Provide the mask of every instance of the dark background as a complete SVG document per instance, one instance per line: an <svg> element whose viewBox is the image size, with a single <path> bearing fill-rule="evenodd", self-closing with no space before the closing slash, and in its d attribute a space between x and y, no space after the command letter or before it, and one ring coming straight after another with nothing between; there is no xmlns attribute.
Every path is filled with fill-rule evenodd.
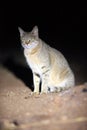
<svg viewBox="0 0 87 130"><path fill-rule="evenodd" d="M0 23L1 21L0 28L0 39L1 37L0 44L0 52L2 62L3 60L2 56L3 57L8 55L8 53L11 57L12 55L13 50L15 50L15 56L17 56L17 55L16 51L20 51L21 50L21 46L19 37L18 26L19 26L25 30L26 31L31 31L34 26L37 25L39 29L39 35L41 39L42 39L50 45L55 48L61 51L65 56L71 65L77 76L78 75L79 75L79 72L85 76L87 71L86 67L87 65L87 45L86 47L87 41L87 33L86 35L87 29L86 30L87 22L87 8L69 7L70 8L64 7L59 8L56 4L48 4L44 2L42 2L39 6L38 2L37 4L33 1L32 3L28 3L24 4L26 2L16 3L11 3L6 6L2 6L1 9L1 14Z"/></svg>
<svg viewBox="0 0 87 130"><path fill-rule="evenodd" d="M69 51L78 52L80 49L81 51L81 52L85 53L86 45L86 40L87 42L86 35L86 27L87 19L86 21L87 15L87 9L85 8L59 8L55 5L49 5L49 6L44 4L40 5L30 4L30 6L28 2L28 6L26 3L26 6L21 4L21 3L18 5L14 5L14 2L12 6L12 4L8 6L8 4L6 7L2 7L1 12L1 19L0 17L1 26L0 24L1 28L0 30L1 38L2 42L1 47L15 47L20 46L19 39L18 26L22 27L24 30L29 31L31 30L33 26L37 25L39 27L40 37L46 41L53 46L65 51Z"/></svg>

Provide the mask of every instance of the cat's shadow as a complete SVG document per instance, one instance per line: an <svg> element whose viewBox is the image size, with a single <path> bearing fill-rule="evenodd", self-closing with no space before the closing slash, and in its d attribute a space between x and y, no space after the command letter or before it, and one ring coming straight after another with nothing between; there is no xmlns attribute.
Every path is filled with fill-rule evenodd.
<svg viewBox="0 0 87 130"><path fill-rule="evenodd" d="M17 64L11 59L7 59L3 64L8 70L15 74L15 76L22 80L25 84L25 85L31 89L33 92L33 86L32 88L33 80L32 73L30 69L28 67L18 64Z"/></svg>

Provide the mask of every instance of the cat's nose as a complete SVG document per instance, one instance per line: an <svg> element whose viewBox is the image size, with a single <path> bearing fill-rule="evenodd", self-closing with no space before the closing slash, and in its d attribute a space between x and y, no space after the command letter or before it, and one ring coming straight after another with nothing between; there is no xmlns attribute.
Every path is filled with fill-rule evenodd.
<svg viewBox="0 0 87 130"><path fill-rule="evenodd" d="M24 43L28 45L30 43L27 41Z"/></svg>
<svg viewBox="0 0 87 130"><path fill-rule="evenodd" d="M27 44L27 46L30 42L30 40L28 40L24 42L26 43L24 44Z"/></svg>

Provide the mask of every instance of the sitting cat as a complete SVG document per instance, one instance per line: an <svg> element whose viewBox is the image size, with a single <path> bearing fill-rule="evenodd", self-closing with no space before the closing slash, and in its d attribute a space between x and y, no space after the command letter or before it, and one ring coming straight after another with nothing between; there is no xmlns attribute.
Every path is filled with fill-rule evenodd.
<svg viewBox="0 0 87 130"><path fill-rule="evenodd" d="M59 91L67 89L75 85L75 82L74 75L68 64L68 63L62 54L57 50L53 48L48 45L43 41L39 38L38 29L38 28L36 25L31 32L27 32L23 31L20 27L18 28L20 33L20 35L21 43L24 49L24 55L28 64L32 71L33 75L34 89L34 93L39 93L40 85L41 82L41 93L55 92L59 92Z"/></svg>

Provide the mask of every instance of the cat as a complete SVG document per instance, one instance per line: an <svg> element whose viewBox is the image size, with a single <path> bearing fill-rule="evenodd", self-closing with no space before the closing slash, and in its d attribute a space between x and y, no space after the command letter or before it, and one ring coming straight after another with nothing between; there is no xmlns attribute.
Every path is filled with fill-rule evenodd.
<svg viewBox="0 0 87 130"><path fill-rule="evenodd" d="M69 88L74 86L75 84L75 78L73 73L67 61L63 55L62 53L55 49L51 47L42 40L39 37L39 31L37 26L33 27L32 31L28 32L26 32L22 29L19 26L18 29L20 34L20 38L22 46L24 49L24 55L26 59L27 63L31 69L33 74L34 89L33 93L39 94L40 92L43 93L56 92L60 92L61 90L65 90ZM40 89L40 84L41 86L41 92Z"/></svg>

